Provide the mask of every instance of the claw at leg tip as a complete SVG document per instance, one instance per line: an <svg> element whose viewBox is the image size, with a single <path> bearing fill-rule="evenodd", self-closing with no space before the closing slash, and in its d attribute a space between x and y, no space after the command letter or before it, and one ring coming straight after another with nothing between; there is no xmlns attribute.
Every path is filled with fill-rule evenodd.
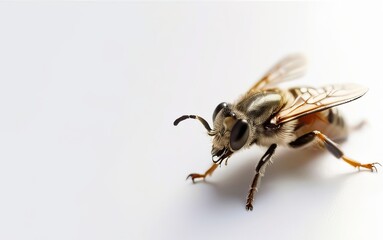
<svg viewBox="0 0 383 240"><path fill-rule="evenodd" d="M195 183L194 180L194 179L191 174L187 176L186 180L189 180L187 179L191 178L192 182Z"/></svg>

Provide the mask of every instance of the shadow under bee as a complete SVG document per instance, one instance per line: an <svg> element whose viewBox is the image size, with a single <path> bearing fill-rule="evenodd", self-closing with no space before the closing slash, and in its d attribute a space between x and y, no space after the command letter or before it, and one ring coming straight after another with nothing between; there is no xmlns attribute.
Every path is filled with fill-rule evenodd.
<svg viewBox="0 0 383 240"><path fill-rule="evenodd" d="M331 201L348 177L359 172L351 167L350 171L343 174L336 173L334 176L328 177L321 173L325 171L319 161L323 161L327 157L332 159L336 165L338 160L321 149L315 150L293 150L281 149L274 158L274 163L268 166L265 176L262 180L262 185L260 190L257 194L255 201L262 201L262 198L269 199L267 195L273 192L281 189L281 183L290 182L288 188L299 192L302 184L306 189L302 189L302 192L311 191L307 189L316 189L318 195L325 193L323 196L324 201ZM195 186L202 184L206 184L214 190L212 194L208 194L211 201L215 202L222 202L223 198L226 203L231 203L243 205L246 199L246 193L248 192L254 172L255 167L261 155L257 154L254 157L241 159L241 163L234 168L226 169L225 173L216 180L214 175L209 177L204 181L199 181ZM228 165L233 161L239 160L237 159L230 159ZM225 168L225 165L220 168Z"/></svg>

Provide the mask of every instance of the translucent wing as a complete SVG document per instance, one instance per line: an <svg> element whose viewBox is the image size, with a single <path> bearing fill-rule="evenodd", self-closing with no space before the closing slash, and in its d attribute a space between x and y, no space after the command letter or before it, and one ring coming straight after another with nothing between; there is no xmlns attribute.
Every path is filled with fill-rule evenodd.
<svg viewBox="0 0 383 240"><path fill-rule="evenodd" d="M305 71L306 67L306 59L302 55L296 54L294 55L290 55L286 57L279 62L274 66L257 82L249 89L248 94L250 94L257 91L271 86L278 83L286 81L295 79L303 75Z"/></svg>
<svg viewBox="0 0 383 240"><path fill-rule="evenodd" d="M322 111L329 108L349 102L354 100L364 95L368 90L367 88L356 84L342 84L338 85L331 85L325 86L321 88L294 88L289 90L295 98L292 103L288 104L280 110L276 116L271 120L271 123L276 124L284 123L315 112Z"/></svg>

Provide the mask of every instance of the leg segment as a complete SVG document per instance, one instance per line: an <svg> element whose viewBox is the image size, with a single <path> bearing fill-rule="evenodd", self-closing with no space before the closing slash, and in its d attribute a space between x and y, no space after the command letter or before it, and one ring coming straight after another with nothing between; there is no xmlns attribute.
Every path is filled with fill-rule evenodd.
<svg viewBox="0 0 383 240"><path fill-rule="evenodd" d="M195 183L195 179L205 179L205 177L212 174L219 165L214 163L204 174L200 174L194 173L188 175L186 179L188 179L190 177L192 179L193 183Z"/></svg>
<svg viewBox="0 0 383 240"><path fill-rule="evenodd" d="M344 154L337 144L330 139L325 135L318 131L313 131L302 136L297 139L289 144L291 147L295 148L303 146L309 143L316 138L320 140L319 141L323 143L327 150L332 153L335 157L339 159L340 158L347 163L359 169L362 167L363 168L369 169L372 171L377 171L376 166L376 165L380 165L378 162L365 164L360 163L345 156Z"/></svg>
<svg viewBox="0 0 383 240"><path fill-rule="evenodd" d="M247 197L246 210L252 210L253 208L252 204L254 197L254 192L257 191L260 184L261 177L264 175L266 168L270 161L272 156L274 153L277 146L276 144L272 144L263 156L256 167L255 172L256 172L254 177Z"/></svg>

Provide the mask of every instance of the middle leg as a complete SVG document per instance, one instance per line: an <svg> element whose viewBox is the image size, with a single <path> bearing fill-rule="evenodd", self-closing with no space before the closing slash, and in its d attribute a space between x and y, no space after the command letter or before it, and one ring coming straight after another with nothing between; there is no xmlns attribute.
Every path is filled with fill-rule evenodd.
<svg viewBox="0 0 383 240"><path fill-rule="evenodd" d="M252 201L253 203L254 196L254 192L258 191L258 188L260 184L261 177L264 175L266 167L269 163L273 154L274 154L275 150L277 146L276 144L272 144L268 149L265 154L264 154L256 167L255 172L256 172L254 177L247 197L246 210L253 210Z"/></svg>

